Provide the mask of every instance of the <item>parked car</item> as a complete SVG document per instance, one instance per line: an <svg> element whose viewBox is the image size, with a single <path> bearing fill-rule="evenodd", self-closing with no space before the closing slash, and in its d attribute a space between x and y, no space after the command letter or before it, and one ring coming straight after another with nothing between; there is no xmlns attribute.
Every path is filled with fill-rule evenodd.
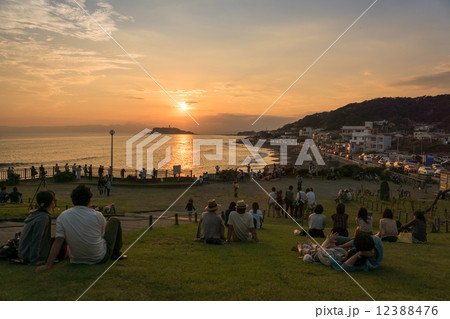
<svg viewBox="0 0 450 319"><path fill-rule="evenodd" d="M386 160L382 159L381 158L378 162L379 165L382 166L386 166Z"/></svg>
<svg viewBox="0 0 450 319"><path fill-rule="evenodd" d="M446 169L440 164L434 164L431 166L434 171L439 170Z"/></svg>
<svg viewBox="0 0 450 319"><path fill-rule="evenodd" d="M411 165L405 165L404 167L404 171L407 172L411 173L415 173L417 172L417 168L415 166Z"/></svg>
<svg viewBox="0 0 450 319"><path fill-rule="evenodd" d="M389 161L386 161L385 163L385 167L388 168L393 167L393 163Z"/></svg>
<svg viewBox="0 0 450 319"><path fill-rule="evenodd" d="M403 169L405 165L403 162L397 162L399 161L395 162L394 162L393 166L395 167L393 168L402 169Z"/></svg>
<svg viewBox="0 0 450 319"><path fill-rule="evenodd" d="M448 171L445 169L436 169L434 172L434 176L436 177L440 177L442 171Z"/></svg>
<svg viewBox="0 0 450 319"><path fill-rule="evenodd" d="M372 156L370 155L365 155L364 158L364 162L370 162L371 164L372 160Z"/></svg>
<svg viewBox="0 0 450 319"><path fill-rule="evenodd" d="M346 158L351 160L352 158L353 160L353 156L351 154L347 154L346 157Z"/></svg>
<svg viewBox="0 0 450 319"><path fill-rule="evenodd" d="M418 173L419 175L432 176L434 175L434 170L430 167L422 166L418 169Z"/></svg>

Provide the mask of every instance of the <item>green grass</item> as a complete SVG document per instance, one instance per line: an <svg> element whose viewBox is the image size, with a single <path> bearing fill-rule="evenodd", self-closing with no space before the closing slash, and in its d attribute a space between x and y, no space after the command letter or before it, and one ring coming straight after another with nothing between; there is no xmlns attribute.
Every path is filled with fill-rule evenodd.
<svg viewBox="0 0 450 319"><path fill-rule="evenodd" d="M252 243L211 246L194 241L197 223L152 229L128 252L129 260L118 262L81 300L369 300L368 296L345 274L319 264L308 264L297 258L298 254L289 250L297 240L304 241L305 237L295 237L292 232L297 227L291 220L267 218L263 229L257 232L263 244ZM428 230L429 245L418 245L395 243L385 243L384 259L380 268L370 272L353 273L354 278L377 300L446 300L450 292L448 268L450 262L449 233L432 233ZM111 263L100 265L72 265L66 260L47 271L36 274L32 266L12 265L6 261L1 261L2 285L0 300L76 300ZM116 188L111 199L124 210L165 209L184 189ZM199 211L208 199L214 197L225 206L233 198L231 184L213 184L193 188L174 206L173 210L182 210L188 198L194 198L194 202ZM313 180L304 183L314 186L320 203L324 205L328 220L326 233L330 232L331 224L329 216L333 213L335 204L332 199L343 184L348 185L351 181L334 183ZM266 202L266 195L252 183L243 183L240 189L240 196L250 203L254 201ZM70 191L74 185L50 185L57 193L58 199L67 202ZM355 226L354 220L358 207L355 202L346 206L350 217L349 233L353 234ZM124 247L128 247L143 231L124 234ZM286 179L273 183L262 184L267 189L273 185L285 188L294 179ZM374 233L378 227L379 213L374 213ZM20 186L23 192L32 192L32 187L24 184ZM100 199L96 196L95 201L106 202L105 198Z"/></svg>

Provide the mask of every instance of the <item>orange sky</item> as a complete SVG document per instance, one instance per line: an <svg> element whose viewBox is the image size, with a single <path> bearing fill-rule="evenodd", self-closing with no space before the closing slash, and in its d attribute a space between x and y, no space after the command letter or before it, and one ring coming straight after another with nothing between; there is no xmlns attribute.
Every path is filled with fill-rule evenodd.
<svg viewBox="0 0 450 319"><path fill-rule="evenodd" d="M7 0L0 3L0 74L1 126L67 125L141 123L146 126L169 125L201 132L230 132L241 130L275 128L311 113L334 109L349 103L384 96L417 96L450 93L450 29L450 4L446 1L414 1L378 2L356 23L253 128L251 123L374 1L260 1L257 6L247 2L199 1L171 1L163 3L156 1L79 1L86 9L168 92L175 100L186 105L190 114L200 123L199 127L140 69L124 53L97 25L73 3L66 1L59 3L32 0L20 1Z"/></svg>

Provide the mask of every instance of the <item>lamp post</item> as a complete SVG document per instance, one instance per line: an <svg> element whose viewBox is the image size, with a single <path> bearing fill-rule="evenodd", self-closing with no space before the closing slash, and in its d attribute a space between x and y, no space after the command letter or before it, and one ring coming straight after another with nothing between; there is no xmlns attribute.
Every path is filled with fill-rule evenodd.
<svg viewBox="0 0 450 319"><path fill-rule="evenodd" d="M110 133L111 137L111 176L113 172L113 137L115 133L115 130L111 129L109 133ZM110 178L112 179L112 175Z"/></svg>

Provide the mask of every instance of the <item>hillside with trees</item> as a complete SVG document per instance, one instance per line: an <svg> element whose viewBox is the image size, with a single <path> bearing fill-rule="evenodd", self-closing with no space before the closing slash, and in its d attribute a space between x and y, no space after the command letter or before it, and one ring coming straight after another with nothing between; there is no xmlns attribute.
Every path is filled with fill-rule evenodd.
<svg viewBox="0 0 450 319"><path fill-rule="evenodd" d="M365 121L379 121L386 120L400 127L401 130L407 130L411 127L413 123L424 123L433 124L435 128L450 132L450 94L445 95L417 97L415 98L404 98L400 97L394 98L379 98L358 103L352 103L332 111L317 113L306 116L298 121L286 125L279 129L281 131L287 131L293 128L309 127L318 128L322 128L328 131L338 130L345 125L363 125Z"/></svg>

